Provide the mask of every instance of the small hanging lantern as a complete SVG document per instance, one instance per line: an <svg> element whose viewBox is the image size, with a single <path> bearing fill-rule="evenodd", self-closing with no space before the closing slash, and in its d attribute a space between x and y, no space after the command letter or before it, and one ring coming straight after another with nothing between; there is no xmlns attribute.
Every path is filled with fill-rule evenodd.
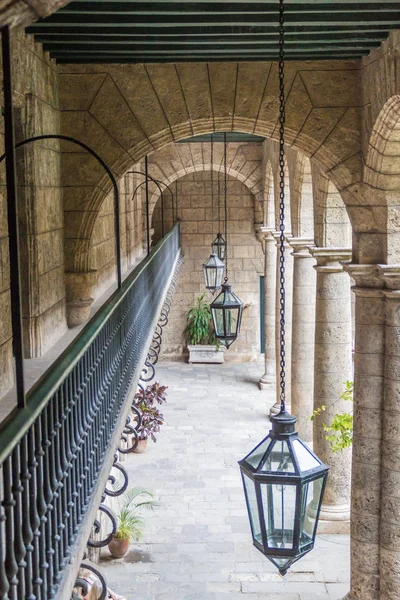
<svg viewBox="0 0 400 600"><path fill-rule="evenodd" d="M215 334L216 339L227 348L235 341L240 330L243 308L243 303L232 291L231 285L226 280L222 285L222 290L215 300L210 305L212 315Z"/></svg>
<svg viewBox="0 0 400 600"><path fill-rule="evenodd" d="M224 261L226 257L226 242L221 233L218 233L212 244L212 249L213 251L218 257L221 261Z"/></svg>
<svg viewBox="0 0 400 600"><path fill-rule="evenodd" d="M280 100L279 157L280 184L279 188L280 224L279 266L280 274L279 302L280 406L280 413L271 418L272 429L267 437L239 462L254 545L278 568L281 575L285 574L290 566L313 548L328 470L327 466L323 464L299 438L294 429L296 418L285 411L285 257L284 253L285 237L284 148L285 102L284 79L284 0L279 0L280 19L279 24L280 41L279 46L279 96Z"/></svg>
<svg viewBox="0 0 400 600"><path fill-rule="evenodd" d="M243 310L243 303L232 291L231 285L228 282L228 256L226 256L225 269L226 267L226 274L221 293L217 297L210 305L216 339L228 349L236 339L240 330ZM227 240L228 236L227 219L227 150L226 133L224 133L224 200L225 222L225 239Z"/></svg>
<svg viewBox="0 0 400 600"><path fill-rule="evenodd" d="M205 287L213 293L221 288L223 275L225 267L224 263L223 263L213 251L209 258L203 265L203 269L205 280Z"/></svg>
<svg viewBox="0 0 400 600"><path fill-rule="evenodd" d="M279 569L283 576L292 564L313 549L318 521L328 469L299 438L294 429L296 418L284 411L271 418L272 429L268 436L239 463L242 475L246 501L254 545Z"/></svg>
<svg viewBox="0 0 400 600"><path fill-rule="evenodd" d="M207 289L214 293L221 288L223 274L225 266L223 262L220 259L218 253L214 252L214 247L212 244L212 252L209 258L203 265L203 269L205 281L205 285ZM214 193L213 170L213 136L211 136L211 189L212 211L212 239L214 236Z"/></svg>

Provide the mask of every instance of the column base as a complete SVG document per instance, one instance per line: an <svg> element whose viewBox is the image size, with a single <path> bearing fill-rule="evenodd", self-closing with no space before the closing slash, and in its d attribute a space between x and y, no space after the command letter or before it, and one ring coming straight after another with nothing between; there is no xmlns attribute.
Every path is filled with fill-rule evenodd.
<svg viewBox="0 0 400 600"><path fill-rule="evenodd" d="M319 519L317 533L320 534L350 534L350 504L340 505L326 505L322 504Z"/></svg>
<svg viewBox="0 0 400 600"><path fill-rule="evenodd" d="M271 385L275 385L275 377L267 374L266 372L260 379L258 383L258 386L260 390L269 389Z"/></svg>

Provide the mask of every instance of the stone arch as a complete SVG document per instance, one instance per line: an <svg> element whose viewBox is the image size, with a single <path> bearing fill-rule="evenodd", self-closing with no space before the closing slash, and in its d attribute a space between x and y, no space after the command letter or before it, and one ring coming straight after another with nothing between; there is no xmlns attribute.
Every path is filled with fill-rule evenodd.
<svg viewBox="0 0 400 600"><path fill-rule="evenodd" d="M293 160L289 160L293 157L288 157L289 164L292 163L292 169L290 169L291 181L291 206L292 232L295 237L301 237L311 239L315 238L314 237L313 198L311 164L310 160L303 153L297 152Z"/></svg>
<svg viewBox="0 0 400 600"><path fill-rule="evenodd" d="M263 221L264 225L269 226L274 226L275 220L275 188L273 172L271 161L267 159L267 162L264 173L264 200Z"/></svg>
<svg viewBox="0 0 400 600"><path fill-rule="evenodd" d="M213 131L237 131L261 135L276 140L278 136L278 83L276 63L202 63L198 64L110 65L69 65L60 67L60 101L62 112L62 131L87 143L99 152L119 177L143 157L171 142ZM288 94L287 99L286 144L302 151L327 172L338 189L346 185L348 198L352 195L350 186L360 181L361 161L361 75L345 62L339 75L336 67L314 65L312 71L300 62L288 64L286 73ZM87 270L88 242L100 206L108 189L105 178L97 176L87 164L88 159L82 153L68 151L63 154L63 175L66 188L87 188L78 211L72 207L69 199L70 189L66 193L66 211L75 214L66 216L67 257L73 270ZM68 245L73 253L68 257Z"/></svg>
<svg viewBox="0 0 400 600"><path fill-rule="evenodd" d="M368 189L368 195L374 205L374 215L376 223L375 230L385 241L381 244L385 261L389 263L398 263L400 259L400 129L400 95L395 95L388 100L380 112L373 127L369 142L364 169L364 179Z"/></svg>
<svg viewBox="0 0 400 600"><path fill-rule="evenodd" d="M152 153L149 157L149 174L169 185L184 175L198 171L212 170L218 173L223 173L223 143L213 143L213 162L211 166L211 146L209 142L200 143L188 143L170 144L158 151ZM262 151L259 143L246 143L230 142L227 147L227 173L244 184L262 206L263 200ZM151 186L150 202L152 210L160 195L159 191L155 185Z"/></svg>
<svg viewBox="0 0 400 600"><path fill-rule="evenodd" d="M316 245L320 247L346 247L351 248L351 238L352 230L351 225L347 211L341 195L327 174L325 173L314 164L311 163L313 205L314 227L314 237Z"/></svg>

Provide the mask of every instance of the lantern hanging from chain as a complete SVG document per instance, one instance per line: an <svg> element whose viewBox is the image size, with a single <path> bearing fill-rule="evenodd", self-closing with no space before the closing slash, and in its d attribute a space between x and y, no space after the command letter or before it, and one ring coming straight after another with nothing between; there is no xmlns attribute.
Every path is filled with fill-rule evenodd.
<svg viewBox="0 0 400 600"><path fill-rule="evenodd" d="M221 261L215 251L212 243L212 251L210 256L207 261L203 265L203 270L206 288L214 294L217 290L221 289L223 275L225 266L222 260ZM211 189L212 211L211 217L212 223L212 233L211 240L214 236L214 190L213 167L213 162L214 158L213 153L214 148L213 145L213 135L211 135Z"/></svg>
<svg viewBox="0 0 400 600"><path fill-rule="evenodd" d="M227 348L236 340L240 330L243 310L243 303L232 290L231 286L228 282L228 257L226 254L225 265L226 270L224 283L222 285L222 290L215 300L210 305L216 339ZM226 133L224 133L224 201L225 223L225 239L227 243L228 237L227 204L227 150Z"/></svg>
<svg viewBox="0 0 400 600"><path fill-rule="evenodd" d="M241 471L253 543L279 570L283 576L292 564L311 550L314 545L320 511L328 472L328 468L318 458L299 438L295 430L296 417L286 412L285 380L285 291L284 226L285 208L284 185L284 145L285 107L284 84L284 0L279 1L279 40L279 89L280 109L279 164L280 186L280 243L279 252L280 274L279 308L280 314L279 342L280 362L280 413L271 418L272 428L268 436L264 439L239 463Z"/></svg>
<svg viewBox="0 0 400 600"><path fill-rule="evenodd" d="M225 261L226 255L226 241L223 236L221 232L221 203L220 196L221 198L220 191L220 174L218 170L218 193L217 197L218 209L218 223L219 231L216 237L213 241L212 246L212 250L218 257L221 261Z"/></svg>

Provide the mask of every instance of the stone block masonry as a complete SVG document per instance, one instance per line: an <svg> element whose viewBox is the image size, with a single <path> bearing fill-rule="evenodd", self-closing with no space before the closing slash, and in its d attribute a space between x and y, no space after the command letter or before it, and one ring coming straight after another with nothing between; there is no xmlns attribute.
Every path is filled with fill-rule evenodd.
<svg viewBox="0 0 400 600"><path fill-rule="evenodd" d="M186 175L178 180L179 215L181 222L181 243L186 255L174 299L168 325L165 329L163 341L163 356L170 358L183 358L186 354L186 342L183 332L186 325L186 315L191 305L205 289L202 265L210 255L212 236L210 170ZM255 206L256 200L250 191L239 181L229 177L228 184L228 240L231 244L228 251L229 280L241 299L248 307L244 312L240 336L225 355L225 360L253 360L260 356L260 277L263 273L263 258L262 249L254 234ZM153 213L153 225L155 232L155 240L159 238L161 225L161 208L159 199ZM218 232L218 218L217 204L218 192L217 173L214 173L214 193L215 209L214 238ZM207 293L207 299L211 302L212 298L211 294ZM223 184L221 179L220 189L222 194Z"/></svg>

